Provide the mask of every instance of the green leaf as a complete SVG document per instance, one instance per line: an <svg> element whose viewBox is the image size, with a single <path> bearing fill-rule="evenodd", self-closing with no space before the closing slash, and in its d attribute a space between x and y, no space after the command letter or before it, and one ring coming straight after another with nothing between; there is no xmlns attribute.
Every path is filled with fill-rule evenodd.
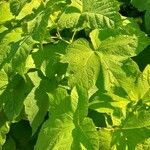
<svg viewBox="0 0 150 150"><path fill-rule="evenodd" d="M106 120L107 116L106 115L105 121L108 126L111 125L116 126L120 126L122 123L122 119L125 119L126 117L127 105L131 102L126 98L110 93L102 93L98 91L98 92L93 95L90 99L90 101L89 108L94 110L99 113L104 114L106 114L111 118L110 121L107 119ZM98 125L101 126L101 124Z"/></svg>
<svg viewBox="0 0 150 150"><path fill-rule="evenodd" d="M111 149L112 139L113 134L113 130L105 128L101 129L99 132L99 136L100 150L110 150Z"/></svg>
<svg viewBox="0 0 150 150"><path fill-rule="evenodd" d="M143 72L144 73L140 74L136 82L134 88L128 93L128 97L129 96L131 100L136 101L142 100L143 102L144 103L149 102L150 96L149 98L150 94L150 67L148 64L147 66Z"/></svg>
<svg viewBox="0 0 150 150"><path fill-rule="evenodd" d="M27 16L32 14L33 12L34 14L34 10L38 9L41 4L43 1L44 0L35 0L37 1L33 0L29 0L31 1L28 3L26 3L26 5L24 5L24 2L23 4L22 2L20 2L18 3L21 4L22 3L22 7L23 5L25 6L23 7L21 10L21 12L18 8L16 9L13 8L13 12L14 10L16 14L17 13L19 12L19 13L16 17L16 19L20 20L26 17ZM19 5L19 7L20 9L21 7Z"/></svg>
<svg viewBox="0 0 150 150"><path fill-rule="evenodd" d="M144 17L145 21L145 26L147 31L149 32L150 30L150 19L149 21L150 15L150 10L147 10L145 14L145 19Z"/></svg>
<svg viewBox="0 0 150 150"><path fill-rule="evenodd" d="M48 25L50 21L50 16L52 12L51 6L49 9L48 5L49 6L48 2L44 5L42 2L39 6L36 13L35 14L34 18L31 21L27 22L28 30L29 34L33 36L31 37L35 40L40 42L41 43L42 43L45 37L46 32L48 34L50 33L47 30Z"/></svg>
<svg viewBox="0 0 150 150"><path fill-rule="evenodd" d="M137 144L136 148L134 149L137 150L148 150L150 147L150 138L149 138L145 140L144 141L144 142Z"/></svg>
<svg viewBox="0 0 150 150"><path fill-rule="evenodd" d="M139 10L145 13L145 25L144 29L149 33L149 10L150 12L149 0L138 1L110 0L1 0L0 3L0 149L14 149L57 150L124 150L149 149L150 127L150 66L148 65L142 73L141 70L146 66L142 63L146 61L141 52L145 49L149 50L150 38L141 29L137 23L136 18L127 18L121 15L124 6L129 8L131 4ZM138 62L133 61L139 53ZM136 13L133 9L130 13Z"/></svg>
<svg viewBox="0 0 150 150"><path fill-rule="evenodd" d="M47 30L46 28L47 28L50 15L51 12L47 9L48 10L46 10L42 12L40 12L40 15L39 13L35 19L35 23L33 24L35 24L32 30L33 30L32 32L31 30L33 39L41 42L43 41Z"/></svg>
<svg viewBox="0 0 150 150"><path fill-rule="evenodd" d="M37 106L37 102L35 98L35 94L36 88L38 88L39 85L41 80L38 76L39 75L35 72L36 73L30 73L28 74L34 85L34 86L31 92L29 93L24 102L25 112L32 128L32 132L34 133L39 125L40 125L41 121L42 120L43 120L43 114L40 110L40 109L44 107L40 107L39 104L39 102ZM40 116L42 116L42 117L40 117L37 115L40 114ZM45 112L44 115L45 117ZM44 102L43 104L45 104ZM44 108L45 110L45 107Z"/></svg>
<svg viewBox="0 0 150 150"><path fill-rule="evenodd" d="M11 57L11 53L15 54L13 53L15 52L11 51L11 43L16 42L18 42L21 38L21 36L22 32L20 28L19 29L13 30L9 33L4 36L0 41L0 70L8 60L10 56ZM10 55L9 54L10 52Z"/></svg>
<svg viewBox="0 0 150 150"><path fill-rule="evenodd" d="M88 95L87 91L83 88L79 86L78 86L72 90L71 95L73 102L74 100L74 105L77 107L74 114L74 123L78 126L84 119L88 114ZM76 105L75 103L76 101Z"/></svg>
<svg viewBox="0 0 150 150"><path fill-rule="evenodd" d="M0 148L2 148L2 145L5 143L6 139L6 135L9 131L9 128L7 123L2 126L0 126Z"/></svg>
<svg viewBox="0 0 150 150"><path fill-rule="evenodd" d="M58 89L53 98L50 94L50 117L44 124L39 135L37 143L35 147L35 150L40 150L41 148L46 149L51 149L55 150L60 149L70 149L72 141L71 132L73 130L74 126L73 121L72 122L73 118L72 110L71 101L70 97L66 96L68 95L65 90L61 89Z"/></svg>
<svg viewBox="0 0 150 150"><path fill-rule="evenodd" d="M99 145L98 139L98 135L94 124L92 120L86 117L88 114L88 97L87 93L85 89L79 86L78 86L72 90L71 94L72 100L78 102L76 106L75 102L74 105L75 106L77 107L75 111L73 119L74 119L75 128L72 133L73 135L73 139L72 148L73 150L80 149L84 149L94 150L98 149Z"/></svg>
<svg viewBox="0 0 150 150"><path fill-rule="evenodd" d="M32 84L31 80L30 80L27 75L25 79L25 80L19 75L17 75L13 77L11 83L10 81L8 85L7 86L7 87L1 96L1 98L3 101L3 103L4 111L6 115L10 121L14 120L20 113L23 107L23 102L26 97L31 90L33 85Z"/></svg>
<svg viewBox="0 0 150 150"><path fill-rule="evenodd" d="M16 150L16 146L15 142L11 136L9 136L6 141L5 144L4 144L2 149L5 150L11 149L12 150Z"/></svg>
<svg viewBox="0 0 150 150"><path fill-rule="evenodd" d="M126 130L125 129L124 134L128 140L127 139L128 145L128 146L130 149L134 149L136 150L136 149L140 143L143 143L145 142L145 147L144 144L143 145L144 148L146 148L146 143L145 141L150 137L150 130L147 128L141 128L139 129L130 130Z"/></svg>
<svg viewBox="0 0 150 150"><path fill-rule="evenodd" d="M30 36L28 37L24 37L24 39L12 45L11 51L9 56L6 60L7 64L8 63L10 62L11 68L13 71L16 71L22 75L22 74L26 73L26 65L25 67L26 61L28 57L29 56L34 44L34 42ZM17 52L14 54L12 53ZM18 63L19 62L21 63Z"/></svg>
<svg viewBox="0 0 150 150"><path fill-rule="evenodd" d="M80 12L81 6L81 1L73 1L71 5L65 9L65 10L64 14L63 12L58 21L58 25L60 29L67 28L76 27L78 23L81 11Z"/></svg>
<svg viewBox="0 0 150 150"><path fill-rule="evenodd" d="M83 39L79 39L72 44L68 46L67 50L67 54L65 55L64 56L61 61L64 63L69 63L68 69L69 77L69 85L72 87L77 84L87 88L92 87L96 82L99 71L100 66L98 58L90 47L90 45L87 41Z"/></svg>
<svg viewBox="0 0 150 150"><path fill-rule="evenodd" d="M49 1L43 2L43 0L40 1L42 1L39 7L38 8L37 14L36 15L34 19L30 21L30 29L32 31L29 31L31 35L32 34L33 39L42 43L44 40L46 33L49 37L47 38L50 38L49 32L48 28L49 28L55 25L53 21L51 20L50 20L53 14L53 13L57 12L57 8L59 12L60 10L58 9L63 9L61 8L65 6L63 5L67 5L68 1L62 0ZM28 24L29 26L29 23L27 23Z"/></svg>
<svg viewBox="0 0 150 150"><path fill-rule="evenodd" d="M126 150L132 149L130 150L134 149L135 150L138 146L141 142L142 143L149 138L150 132L150 130L146 128L139 128L139 129L123 130L114 130L112 143L113 147L111 148L117 148L114 150L118 149L116 150L120 149L118 150L123 150L128 149ZM144 149L139 149L142 150Z"/></svg>
<svg viewBox="0 0 150 150"><path fill-rule="evenodd" d="M59 63L60 57L63 54L65 54L66 46L67 46L66 43L59 41L59 43L55 44L50 44L44 45L43 49L36 52L32 54L32 55L36 68L41 70L46 76L50 78L54 78L56 73L59 77L62 73L65 73L65 68Z"/></svg>
<svg viewBox="0 0 150 150"><path fill-rule="evenodd" d="M72 134L71 132L74 127L73 123L70 121L70 117L68 116L67 118L67 113L66 115L61 117L60 119L52 120L52 119L45 122L39 135L37 143L35 147L35 150L41 150L39 149L43 148L47 150L51 150L66 149L71 149L72 136L70 135Z"/></svg>
<svg viewBox="0 0 150 150"><path fill-rule="evenodd" d="M1 119L0 124L0 149L2 149L2 147L6 140L6 135L9 131L9 123L6 118L5 114L1 111L0 112L0 121Z"/></svg>
<svg viewBox="0 0 150 150"><path fill-rule="evenodd" d="M148 81L149 77L149 67L147 67L142 75L139 75L139 80L138 84L135 84L135 90L132 89L131 94L130 92L128 96L126 95L122 96L124 97L120 97L111 93L102 93L98 92L93 95L90 100L91 101L89 107L101 113L106 113L110 115L111 115L113 125L122 126L121 128L126 129L142 128L147 127L150 125L149 118L150 117L149 112L149 97L150 93Z"/></svg>
<svg viewBox="0 0 150 150"><path fill-rule="evenodd" d="M26 60L30 53L34 44L34 43L33 39L29 36L21 37L22 32L21 28L17 28L13 30L10 33L6 34L0 42L0 69L2 69L6 63L7 64L11 67L10 68L15 72L16 71L22 74L26 73L25 64Z"/></svg>
<svg viewBox="0 0 150 150"><path fill-rule="evenodd" d="M5 43L1 45L1 49L5 48L5 50L2 50L1 53L0 65L0 69L4 67L5 64L8 64L13 71L16 72L20 73L22 75L27 72L26 71L25 64L28 57L31 51L34 44L34 41L29 37L24 37L23 39L19 41L15 41L15 43L11 43L11 39L8 41L10 44L8 44L8 46L6 41ZM19 38L18 36L17 38ZM21 63L18 63L19 62Z"/></svg>
<svg viewBox="0 0 150 150"><path fill-rule="evenodd" d="M93 95L90 99L91 103L90 101L89 108L90 108L95 110L101 113L107 113L109 114L113 112L113 110L118 109L116 108L120 108L123 112L123 109L125 109L127 104L130 102L129 101L127 98L121 97L120 96L107 92L109 93L102 93L98 91L98 92Z"/></svg>
<svg viewBox="0 0 150 150"><path fill-rule="evenodd" d="M32 72L28 74L34 86L31 92L29 93L24 102L25 112L26 114L30 124L32 128L32 133L33 135L41 124L43 122L48 110L49 106L49 102L48 98L47 93L46 93L50 86L51 82L47 80L43 81L42 80L39 76L37 72Z"/></svg>
<svg viewBox="0 0 150 150"><path fill-rule="evenodd" d="M72 44L68 46L67 50L67 54L63 56L61 62L70 64L68 65L69 81L69 85L72 87L77 84L79 84L84 87L88 89L95 85L99 75L101 78L100 80L105 80L104 81L104 89L109 90L113 84L114 82L114 84L118 83L125 86L129 86L129 84L135 75L137 70L135 65L129 58L133 55L132 53L134 48L136 47L135 42L136 41L134 38L126 36L126 37L122 36L118 36L118 37L111 38L111 37L103 41L100 46L97 50L92 49L92 45L88 44L90 43L83 39L80 39L76 41ZM132 73L129 72L127 68L132 68ZM119 42L120 40L125 41L123 42ZM101 81L101 83L99 84L103 84L103 81ZM123 80L126 79L126 81Z"/></svg>
<svg viewBox="0 0 150 150"><path fill-rule="evenodd" d="M1 15L0 20L0 25L4 23L9 20L13 19L13 16L10 11L9 7L9 3L5 1L4 1L0 3L0 17Z"/></svg>
<svg viewBox="0 0 150 150"><path fill-rule="evenodd" d="M144 1L138 0L133 0L131 1L133 5L139 9L140 11L149 10L150 8L150 0L142 0Z"/></svg>
<svg viewBox="0 0 150 150"><path fill-rule="evenodd" d="M149 122L150 118L150 111L148 110L136 110L134 111L128 115L124 122L123 128L126 129L142 128L150 126L150 120Z"/></svg>
<svg viewBox="0 0 150 150"><path fill-rule="evenodd" d="M80 28L84 27L97 28L104 28L108 27L111 28L115 26L116 24L120 19L119 12L118 14L119 9L117 1L113 0L93 0L95 1L87 0L78 1L80 0L74 0L71 5L67 7L60 17L58 21L58 25L60 29L66 28L70 28L74 27L74 28L78 27Z"/></svg>
<svg viewBox="0 0 150 150"><path fill-rule="evenodd" d="M132 57L138 54L142 51L149 45L150 41L149 37L143 32L142 33L139 27L134 21L135 20L129 19L124 19L124 20L120 26L119 28L115 29L105 29L101 30L97 29L93 30L90 34L90 36L94 49L98 49L102 43L103 42L106 40L111 39L112 41L113 37L115 39L123 38L127 37L128 38L124 39L124 42L130 42L127 40L133 40L133 43L130 45L129 43L128 50L127 54L131 55ZM132 48L133 46L135 50L132 50ZM122 41L121 39L120 39L121 41L117 41L119 42L118 43ZM138 42L139 40L141 41L140 43Z"/></svg>
<svg viewBox="0 0 150 150"><path fill-rule="evenodd" d="M22 1L16 0L10 0L10 9L13 15L17 16L20 12L26 3L30 1L28 0L20 0Z"/></svg>
<svg viewBox="0 0 150 150"><path fill-rule="evenodd" d="M40 148L57 150L60 149L74 149L84 147L87 149L92 150L97 150L99 146L98 143L98 137L97 132L93 123L91 119L85 118L86 114L87 106L84 105L86 108L83 109L83 105L82 107L81 104L85 104L81 101L87 101L82 98L86 96L83 96L85 92L84 91L81 87L77 87L75 92L75 88L72 92L71 96L70 97L67 93L65 89L59 88L51 94L49 94L50 102L50 117L44 124L40 132L37 143L36 142L35 150L42 149ZM79 117L79 112L81 112L82 121L79 119L80 122L76 123L76 121L74 124L74 119L76 120L78 115L78 119Z"/></svg>
<svg viewBox="0 0 150 150"><path fill-rule="evenodd" d="M112 89L114 85L124 88L129 91L133 88L131 83L135 82L137 76L139 72L137 66L130 58L131 57L135 56L141 52L150 42L149 38L142 32L136 32L133 26L130 23L125 26L115 30L111 29L99 30L95 30L90 34L92 45L87 41L83 39L79 39L67 47L66 54L62 59L62 63L68 63L69 84L71 87L77 84L81 85L88 89L92 87L97 82L98 87L103 90L108 90ZM139 43L139 40L142 40L142 44ZM98 78L98 83L97 81Z"/></svg>
<svg viewBox="0 0 150 150"><path fill-rule="evenodd" d="M8 78L6 74L2 69L0 72L0 96L6 88L8 83Z"/></svg>
<svg viewBox="0 0 150 150"><path fill-rule="evenodd" d="M149 99L150 93L150 69L149 65L148 65L143 72L138 78L136 84L135 82L135 86L132 90L130 94L129 92L129 99L130 101L134 101L134 104L130 106L131 108L131 110L127 112L127 115L125 121L124 119L124 123L123 127L128 129L137 128L141 128L150 126L149 118L150 118L149 104L148 104L150 97Z"/></svg>
<svg viewBox="0 0 150 150"><path fill-rule="evenodd" d="M77 150L75 149L83 150L87 150L85 149L91 150L95 150L99 149L99 140L97 131L94 124L92 120L88 118L85 118L79 126L78 126L74 129L72 135L73 133L73 138L74 140L72 146L72 150Z"/></svg>

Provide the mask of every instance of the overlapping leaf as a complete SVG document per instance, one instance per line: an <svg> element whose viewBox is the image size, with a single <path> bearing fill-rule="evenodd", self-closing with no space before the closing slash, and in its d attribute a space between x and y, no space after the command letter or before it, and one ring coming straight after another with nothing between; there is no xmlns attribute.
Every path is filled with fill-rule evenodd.
<svg viewBox="0 0 150 150"><path fill-rule="evenodd" d="M25 79L25 80L19 75L17 75L12 78L12 81L10 81L5 90L2 94L0 98L3 103L2 102L3 106L4 112L6 115L8 119L12 121L13 120L17 117L18 117L23 107L23 102L26 97L31 90L33 85L32 84L31 80L28 77L28 75Z"/></svg>
<svg viewBox="0 0 150 150"><path fill-rule="evenodd" d="M51 91L53 88L54 90L56 85L55 80L53 83L51 80L45 79L42 80L39 76L37 72L32 72L28 74L30 78L31 79L34 86L32 90L26 98L24 102L25 112L32 128L32 133L34 134L38 128L44 120L45 117L48 111L49 107L49 102L47 92Z"/></svg>
<svg viewBox="0 0 150 150"><path fill-rule="evenodd" d="M106 113L110 115L114 126L117 126L120 131L114 128L115 133L108 132L109 137L107 138L111 139L111 142L112 146L113 146L113 142L116 143L116 142L120 143L119 145L115 145L117 150L118 149L127 147L135 149L136 145L138 149L139 147L137 144L142 142L142 140L146 140L149 136L149 132L150 121L149 123L150 115L149 97L150 95L149 86L150 88L149 81L149 66L147 66L143 73L144 74L139 75L137 81L137 83L135 83L134 87L127 97L119 97L116 95L108 93L100 93L98 92L94 94L91 98L90 108L95 110L98 112L102 113ZM137 134L142 136L139 138L137 135L136 139L134 136L137 131ZM105 142L105 139L100 139L104 141L101 142ZM140 146L145 146L142 144L140 144Z"/></svg>
<svg viewBox="0 0 150 150"><path fill-rule="evenodd" d="M147 127L150 125L149 122L149 112L150 114L149 107L149 98L150 94L149 87L150 89L149 80L149 66L147 66L142 75L139 75L137 80L138 82L133 85L133 88L129 94L128 92L128 97L125 95L121 97L118 96L110 93L104 93L98 92L94 94L91 98L90 108L94 109L99 112L104 113L113 114L116 109L119 108L121 113L122 110L122 115L120 115L121 119L123 117L125 120L123 124L123 128L138 128Z"/></svg>
<svg viewBox="0 0 150 150"><path fill-rule="evenodd" d="M10 0L10 9L14 16L15 14L17 16L26 3L30 1L28 0L19 1L17 0Z"/></svg>
<svg viewBox="0 0 150 150"><path fill-rule="evenodd" d="M69 78L69 82L70 86L75 86L73 85L79 84L87 88L92 87L97 82L99 87L102 89L109 91L114 85L120 86L129 90L133 86L129 83L132 83L136 80L134 79L138 74L138 70L136 64L129 58L138 54L142 50L149 44L149 39L142 33L137 33L133 30L130 34L122 29L120 30L100 30L92 31L95 32L91 34L91 38L92 44L84 39L79 39L72 44L68 46L66 55L62 58L62 62L69 64L68 68ZM139 40L146 39L139 45ZM99 37L95 37L98 33ZM132 32L135 35L131 35ZM99 76L98 83L97 80ZM104 33L108 32L108 34Z"/></svg>
<svg viewBox="0 0 150 150"><path fill-rule="evenodd" d="M139 150L148 149L150 134L150 68L148 65L142 74L137 65L130 57L136 56L146 48L150 43L150 39L145 35L134 21L120 16L119 11L119 3L115 0L12 0L6 1L4 0L0 2L0 149L15 149L17 148L22 149L22 145L16 138L24 140L23 131L17 138L15 130L14 121L27 119L28 128L20 128L22 124L16 123L21 130L24 129L29 131L33 139L29 142L32 146L23 145L25 149L32 148L39 150L43 149L48 150L96 150L100 149L105 150L133 150L131 149ZM139 1L132 0L132 4L142 11L146 10L145 19L148 20L149 14L149 0ZM150 23L146 21L145 24L148 32ZM10 133L8 122L12 123Z"/></svg>
<svg viewBox="0 0 150 150"><path fill-rule="evenodd" d="M145 69L144 71L137 80L136 84L135 85L135 86L130 93L128 93L129 96L131 100L135 101L142 100L144 103L149 102L150 98L149 100L150 92L150 66L148 65Z"/></svg>
<svg viewBox="0 0 150 150"><path fill-rule="evenodd" d="M78 87L76 92L75 88L72 92L71 97L68 95L64 89L58 89L54 96L50 95L50 118L46 121L41 130L35 149L36 150L43 148L48 149L72 149L74 150L78 148L78 149L82 149L83 146L87 149L96 150L98 149L98 137L97 132L92 121L88 118L85 118L87 114L86 109L87 111L87 106L83 107L87 102L86 94L84 90L83 89ZM42 145L40 144L42 140L44 140ZM81 121L80 117L84 118ZM82 99L84 95L85 99Z"/></svg>
<svg viewBox="0 0 150 150"><path fill-rule="evenodd" d="M138 8L139 11L145 11L146 9L145 16L145 21L144 19L145 23L145 26L148 32L149 30L150 32L150 25L149 27L150 23L149 19L150 15L150 0L142 0L144 1L136 0L132 0L131 3L137 8Z"/></svg>
<svg viewBox="0 0 150 150"><path fill-rule="evenodd" d="M32 54L32 55L36 68L40 69L43 73L44 74L48 77L50 78L54 78L54 77L56 73L59 77L59 75L65 72L65 67L59 63L60 59L60 56L63 54L65 54L66 46L67 46L66 43L60 41L60 42L55 45L56 44L48 44L43 47L43 50L40 50Z"/></svg>
<svg viewBox="0 0 150 150"><path fill-rule="evenodd" d="M118 11L119 9L117 1L113 0L114 1L106 0L93 0L95 1L89 0L81 0L83 1L77 0L73 0L70 6L68 6L64 12L60 17L58 21L58 25L60 29L67 28L77 27L81 28L85 27L96 28L104 28L108 27L111 28L115 26L116 22L118 22L120 19Z"/></svg>

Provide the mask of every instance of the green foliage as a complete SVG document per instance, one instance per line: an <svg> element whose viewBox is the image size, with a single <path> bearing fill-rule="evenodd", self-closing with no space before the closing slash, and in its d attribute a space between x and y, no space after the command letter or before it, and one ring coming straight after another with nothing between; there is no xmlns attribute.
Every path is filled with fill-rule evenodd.
<svg viewBox="0 0 150 150"><path fill-rule="evenodd" d="M114 27L117 22L119 21L120 17L118 11L119 9L118 4L116 1L112 0L113 1L107 0L102 0L100 1L96 0L90 1L92 0L81 0L83 1L77 0L72 0L72 3L68 6L67 7L60 17L58 21L58 27L62 29L63 28L73 28L71 27L80 28L88 27L93 28L103 28L110 27L108 28Z"/></svg>
<svg viewBox="0 0 150 150"><path fill-rule="evenodd" d="M149 19L150 13L150 0L141 1L137 0L128 1L122 0L21 0L2 0L0 3L0 150L13 150L17 149L24 150L106 150L149 150L150 144L150 62L146 62L143 66L144 59L149 59L150 31L150 24ZM127 12L126 17L121 14L122 12L120 5L132 6L134 13ZM127 18L132 15L135 14L137 18ZM143 55L146 49L148 52L147 56ZM143 16L137 16L142 13ZM137 7L138 10L134 11Z"/></svg>
<svg viewBox="0 0 150 150"><path fill-rule="evenodd" d="M147 11L145 13L145 17L144 22L145 20L145 26L148 32L149 30L150 32L150 22L148 18L150 18L150 0L146 0L142 1L138 0L132 0L132 4L141 11Z"/></svg>

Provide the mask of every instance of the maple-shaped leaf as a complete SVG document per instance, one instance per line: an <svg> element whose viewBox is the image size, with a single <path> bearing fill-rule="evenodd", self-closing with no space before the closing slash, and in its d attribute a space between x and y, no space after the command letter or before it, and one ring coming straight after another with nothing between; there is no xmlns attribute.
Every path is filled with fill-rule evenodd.
<svg viewBox="0 0 150 150"><path fill-rule="evenodd" d="M97 86L101 89L109 91L115 85L122 87L126 89L130 90L132 86L131 83L135 82L135 78L138 74L138 69L135 63L131 59L131 57L135 56L143 50L150 42L148 37L144 33L140 32L135 33L135 31L129 28L130 33L129 33L123 29L110 30L106 29L106 30L93 30L90 36L91 38L92 44L84 39L79 39L74 42L68 46L66 51L66 55L63 56L61 61L64 63L68 63L69 83L71 87L77 84L79 84L89 89L97 83ZM140 39L143 43L138 43ZM133 33L133 35L130 34Z"/></svg>
<svg viewBox="0 0 150 150"><path fill-rule="evenodd" d="M118 12L119 10L119 5L116 0L77 0L73 0L71 4L68 6L67 6L65 10L62 14L58 20L58 25L60 29L67 28L77 27L82 28L82 27L99 28L104 28L108 27L111 28L115 26L120 19L120 16Z"/></svg>

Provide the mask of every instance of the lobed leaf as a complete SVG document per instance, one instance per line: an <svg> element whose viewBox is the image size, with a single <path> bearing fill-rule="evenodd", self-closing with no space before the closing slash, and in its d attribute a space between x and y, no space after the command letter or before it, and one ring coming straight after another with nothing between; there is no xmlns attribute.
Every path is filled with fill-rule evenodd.
<svg viewBox="0 0 150 150"><path fill-rule="evenodd" d="M88 27L93 29L94 28L100 28L100 29L108 27L111 28L115 26L116 24L120 19L119 12L118 14L119 9L117 1L113 0L114 1L106 0L93 0L95 1L87 0L78 1L80 0L74 0L65 10L60 17L58 21L58 25L60 29L67 28L81 28Z"/></svg>

